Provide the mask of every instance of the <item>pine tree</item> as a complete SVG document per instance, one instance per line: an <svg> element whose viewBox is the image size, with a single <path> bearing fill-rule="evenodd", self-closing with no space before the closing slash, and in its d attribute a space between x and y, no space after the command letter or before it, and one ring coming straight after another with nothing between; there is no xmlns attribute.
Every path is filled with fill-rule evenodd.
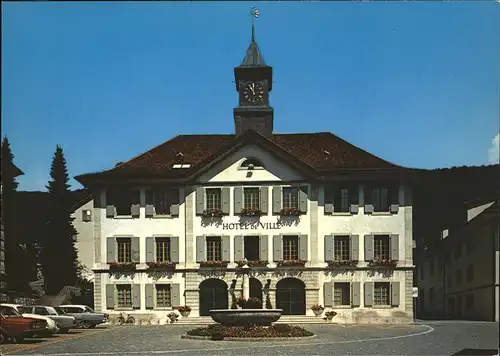
<svg viewBox="0 0 500 356"><path fill-rule="evenodd" d="M76 286L78 279L78 267L77 252L75 246L75 240L77 233L72 223L73 219L71 216L71 203L69 177L62 147L58 145L55 152L50 171L50 180L47 187L50 197L48 210L47 233L42 242L41 262L45 283L45 292L50 295L55 295L65 286Z"/></svg>
<svg viewBox="0 0 500 356"><path fill-rule="evenodd" d="M19 246L22 242L16 231L19 222L15 220L18 212L18 207L16 203L17 196L16 195L18 184L15 177L20 174L14 163L14 156L11 150L10 143L7 137L4 137L1 146L1 168L2 190L1 198L2 220L4 231L5 269L7 276L7 288L14 291L21 292L28 290L28 282L25 277L24 251Z"/></svg>

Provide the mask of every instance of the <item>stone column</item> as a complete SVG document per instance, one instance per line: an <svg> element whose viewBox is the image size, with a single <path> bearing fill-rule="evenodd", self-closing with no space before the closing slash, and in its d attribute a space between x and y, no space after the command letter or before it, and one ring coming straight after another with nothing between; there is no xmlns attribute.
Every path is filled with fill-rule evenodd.
<svg viewBox="0 0 500 356"><path fill-rule="evenodd" d="M246 265L241 268L244 270L243 279L243 296L245 299L249 299L250 295L249 277L248 272L249 266Z"/></svg>

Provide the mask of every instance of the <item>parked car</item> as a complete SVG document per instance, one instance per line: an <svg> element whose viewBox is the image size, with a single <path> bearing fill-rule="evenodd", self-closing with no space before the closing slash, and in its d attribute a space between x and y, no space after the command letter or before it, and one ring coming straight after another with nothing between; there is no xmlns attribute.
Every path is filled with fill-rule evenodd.
<svg viewBox="0 0 500 356"><path fill-rule="evenodd" d="M33 314L49 317L51 319L55 322L57 327L60 330L57 332L67 333L71 328L75 326L75 319L73 316L65 315L60 315L53 307L47 306L27 306L22 308L29 311Z"/></svg>
<svg viewBox="0 0 500 356"><path fill-rule="evenodd" d="M107 322L107 314L97 313L89 307L84 305L62 305L58 307L54 307L59 314L62 310L68 315L75 317L75 321L76 325L80 326L87 329L90 328L94 328L98 325Z"/></svg>
<svg viewBox="0 0 500 356"><path fill-rule="evenodd" d="M32 335L35 333L43 332L47 327L46 321L28 317L23 317L16 309L5 306L0 306L0 344L2 344L9 339L15 343L21 342L26 336Z"/></svg>
<svg viewBox="0 0 500 356"><path fill-rule="evenodd" d="M44 336L48 335L49 336L53 334L58 331L56 324L53 320L45 316L42 316L30 313L30 310L26 309L21 305L15 304L9 304L5 303L0 305L0 307L3 307L12 309L19 313L24 317L32 318L34 319L43 320L46 322L46 326L45 330L39 331L37 333L33 333L25 335L26 337L30 337L35 335Z"/></svg>

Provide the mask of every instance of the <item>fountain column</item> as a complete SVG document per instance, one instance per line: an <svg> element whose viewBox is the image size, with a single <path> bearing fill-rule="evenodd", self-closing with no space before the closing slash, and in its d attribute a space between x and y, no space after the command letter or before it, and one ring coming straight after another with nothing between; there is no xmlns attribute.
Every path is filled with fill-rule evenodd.
<svg viewBox="0 0 500 356"><path fill-rule="evenodd" d="M249 266L245 264L242 268L243 270L243 296L245 299L249 299L250 297L250 293L249 278L248 271L250 267Z"/></svg>

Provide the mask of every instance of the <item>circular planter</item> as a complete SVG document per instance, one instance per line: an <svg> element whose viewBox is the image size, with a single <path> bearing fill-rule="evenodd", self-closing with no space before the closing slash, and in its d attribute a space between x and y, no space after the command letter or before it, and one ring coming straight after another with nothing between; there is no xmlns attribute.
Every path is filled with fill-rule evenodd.
<svg viewBox="0 0 500 356"><path fill-rule="evenodd" d="M289 341L306 340L310 340L318 338L315 334L311 336L293 337L273 337L259 338L243 337L239 338L235 337L226 337L222 340L227 341L240 341L247 342L251 341L251 342L255 341L259 342L272 341ZM194 336L185 334L181 336L182 339L201 340L207 341L208 340L212 340L212 337L208 336Z"/></svg>
<svg viewBox="0 0 500 356"><path fill-rule="evenodd" d="M222 309L220 310L210 310L210 315L215 322L225 326L244 326L248 325L269 326L280 318L283 312L284 311L281 309Z"/></svg>
<svg viewBox="0 0 500 356"><path fill-rule="evenodd" d="M313 311L316 317L321 316L323 313L324 309L313 309Z"/></svg>
<svg viewBox="0 0 500 356"><path fill-rule="evenodd" d="M191 311L184 311L180 312L180 313L182 317L187 317L189 316Z"/></svg>

